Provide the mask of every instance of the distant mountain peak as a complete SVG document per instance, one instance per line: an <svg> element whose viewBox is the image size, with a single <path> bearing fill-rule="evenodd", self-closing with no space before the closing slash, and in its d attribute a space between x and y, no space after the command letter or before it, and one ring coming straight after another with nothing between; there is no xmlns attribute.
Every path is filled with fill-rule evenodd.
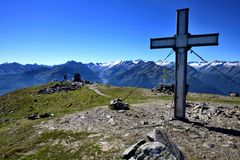
<svg viewBox="0 0 240 160"><path fill-rule="evenodd" d="M71 60L73 61L69 61L62 65L64 66L77 67L80 65L84 65L83 64L82 62L78 62Z"/></svg>
<svg viewBox="0 0 240 160"><path fill-rule="evenodd" d="M113 61L108 63L96 63L101 67L106 68L110 68L114 66L122 63L124 61L119 60L115 60L117 61Z"/></svg>
<svg viewBox="0 0 240 160"><path fill-rule="evenodd" d="M1 64L0 65L22 65L16 62L14 62L10 63L6 62Z"/></svg>
<svg viewBox="0 0 240 160"><path fill-rule="evenodd" d="M68 61L64 64L76 64L79 63L73 60L69 61Z"/></svg>
<svg viewBox="0 0 240 160"><path fill-rule="evenodd" d="M135 64L138 64L140 62L146 62L141 59L138 59L136 60L131 61Z"/></svg>

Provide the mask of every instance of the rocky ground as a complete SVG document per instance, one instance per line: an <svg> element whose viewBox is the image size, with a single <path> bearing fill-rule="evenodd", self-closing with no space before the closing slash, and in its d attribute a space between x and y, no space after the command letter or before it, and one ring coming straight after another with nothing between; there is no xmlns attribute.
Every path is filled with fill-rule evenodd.
<svg viewBox="0 0 240 160"><path fill-rule="evenodd" d="M170 139L176 144L187 158L188 159L226 159L237 160L240 156L240 106L216 104L200 102L198 103L188 103L187 116L190 122L187 123L174 120L169 122L169 120L173 115L172 103L161 101L154 101L145 103L132 105L130 110L118 110L120 111L111 110L106 106L100 107L90 110L73 114L43 122L35 127L40 134L45 131L56 130L88 131L92 133L90 137L101 137L99 143L103 151L114 149L118 151L114 153L118 157L127 148L141 139L146 138L146 134L154 128L158 128L167 134Z"/></svg>

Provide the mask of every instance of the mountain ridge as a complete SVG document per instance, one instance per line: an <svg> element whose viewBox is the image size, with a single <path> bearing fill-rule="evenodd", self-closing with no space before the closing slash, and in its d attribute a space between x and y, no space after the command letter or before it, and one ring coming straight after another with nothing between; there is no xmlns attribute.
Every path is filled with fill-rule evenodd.
<svg viewBox="0 0 240 160"><path fill-rule="evenodd" d="M55 80L62 81L65 74L66 74L68 79L71 79L75 73L79 72L83 78L91 81L96 82L119 86L136 86L146 88L150 88L163 83L174 83L174 62L162 61L146 61L140 59L136 60L119 61L121 60L106 63L85 63L73 61L69 61L63 64L50 66L34 64L29 64L23 65L15 62L13 63L6 63L0 64L0 95L14 90L31 86L47 83ZM224 77L211 67L210 64L225 74L237 81L240 79L240 61L214 61L212 62L188 62L188 77L189 91L194 92L206 93L223 94L225 95L232 91L236 92L240 92L240 87Z"/></svg>

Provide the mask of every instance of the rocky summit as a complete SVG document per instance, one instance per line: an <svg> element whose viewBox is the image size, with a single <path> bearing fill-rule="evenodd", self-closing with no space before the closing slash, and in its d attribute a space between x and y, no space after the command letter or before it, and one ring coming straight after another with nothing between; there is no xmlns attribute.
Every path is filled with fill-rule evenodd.
<svg viewBox="0 0 240 160"><path fill-rule="evenodd" d="M132 160L137 159L164 159L179 159L179 156L188 159L238 159L240 155L239 148L240 150L240 114L238 105L225 105L212 103L198 102L188 104L187 112L188 122L183 122L174 120L170 121L169 120L173 115L173 109L171 103L158 101L132 105L130 110L110 110L106 107L99 107L95 109L69 115L59 118L44 122L35 126L39 133L49 130L80 131L86 131L94 133L93 136L98 136L102 137L99 143L103 150L106 150L106 146L101 143L108 144L107 150L114 149L120 151L114 154L117 156L121 153L123 158ZM154 134L150 132L155 128L157 129Z"/></svg>
<svg viewBox="0 0 240 160"><path fill-rule="evenodd" d="M76 86L74 81L69 82L55 82L47 84L43 86L27 88L10 93L4 96L0 96L0 159L67 159L96 160L100 159L107 160L111 159L115 160L124 159L134 160L145 159L165 159L214 160L239 159L240 155L240 101L239 97L231 97L216 95L196 94L188 93L187 100L186 116L189 120L184 122L172 119L174 110L173 105L173 96L168 94L156 93L148 89L125 87L119 87L85 82L80 87L72 88ZM40 90L53 90L48 93L39 93ZM109 100L116 100L111 103L109 108ZM122 107L127 104L128 108Z"/></svg>

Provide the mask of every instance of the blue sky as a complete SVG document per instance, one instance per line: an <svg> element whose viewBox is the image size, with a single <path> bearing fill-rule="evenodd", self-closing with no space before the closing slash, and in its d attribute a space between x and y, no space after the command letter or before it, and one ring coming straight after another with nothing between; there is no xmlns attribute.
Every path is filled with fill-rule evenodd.
<svg viewBox="0 0 240 160"><path fill-rule="evenodd" d="M48 65L65 63L70 60L80 61L85 63L90 62L107 62L117 60L132 60L139 59L156 61L165 57L172 49L150 50L150 38L173 36L176 30L176 9L185 8L190 8L189 27L189 32L192 34L220 33L219 43L219 47L203 47L193 48L195 51L209 61L218 60L235 61L240 60L240 42L239 38L240 32L240 0L0 0L0 63L10 62L48 64ZM189 53L189 61L199 61L195 56ZM174 54L168 59L174 62Z"/></svg>

